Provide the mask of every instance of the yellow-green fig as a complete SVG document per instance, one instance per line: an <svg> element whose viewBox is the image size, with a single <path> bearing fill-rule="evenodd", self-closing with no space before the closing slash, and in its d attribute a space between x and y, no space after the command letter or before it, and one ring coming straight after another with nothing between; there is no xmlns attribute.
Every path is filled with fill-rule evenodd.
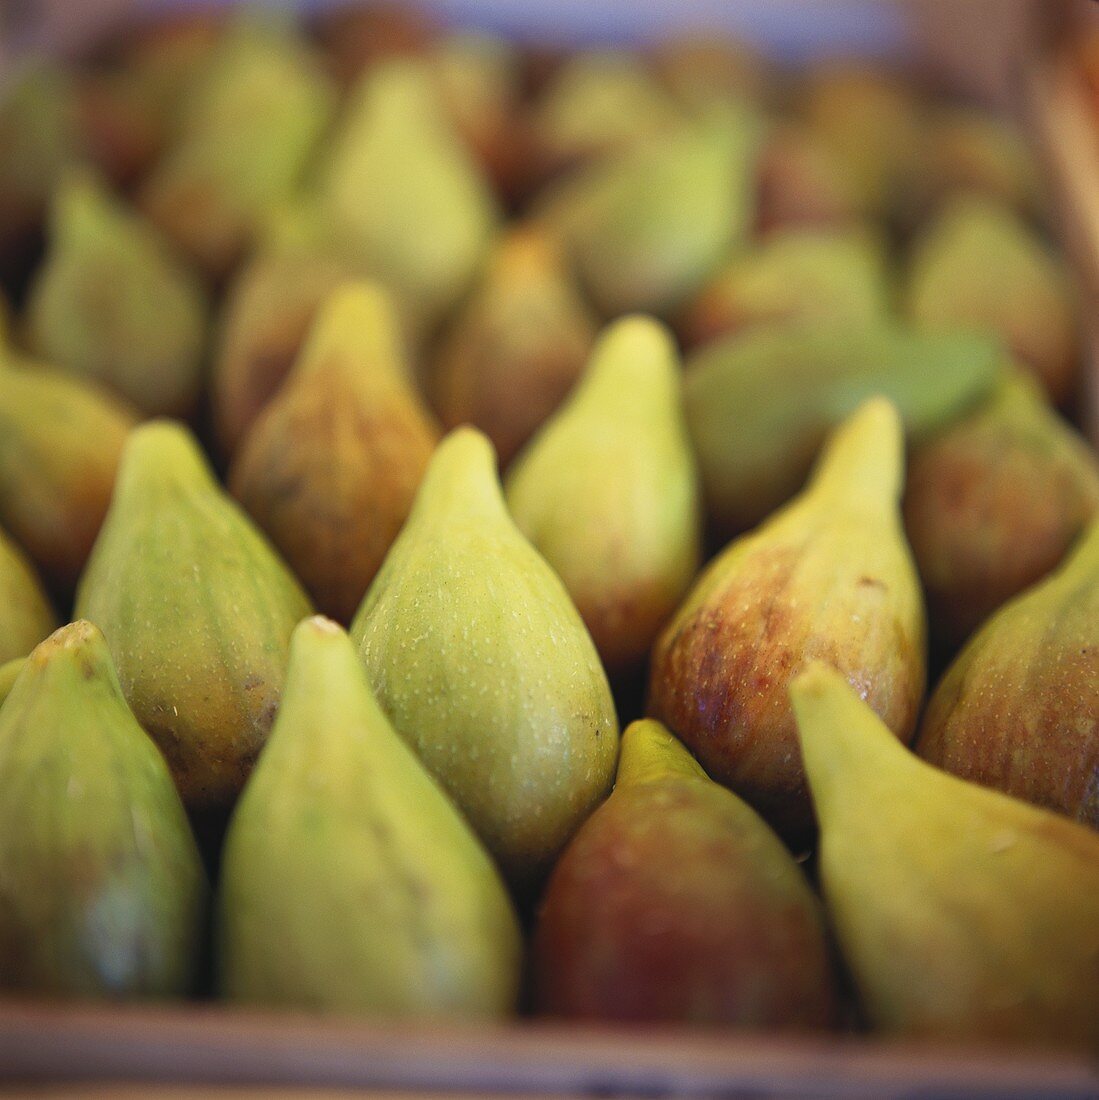
<svg viewBox="0 0 1099 1100"><path fill-rule="evenodd" d="M91 623L78 621L57 631L30 653L0 711L0 878L4 888L0 911L0 988L23 993L88 998L178 997L190 992L196 975L208 890L200 858L186 815L164 761L127 706L104 637Z"/></svg>
<svg viewBox="0 0 1099 1100"><path fill-rule="evenodd" d="M56 366L104 384L148 414L188 415L198 399L206 330L207 307L202 289L190 270L180 262L154 228L112 196L94 178L81 174L63 179L53 200L48 253L34 280L27 305L26 332L30 349Z"/></svg>
<svg viewBox="0 0 1099 1100"><path fill-rule="evenodd" d="M1037 381L1021 371L1006 372L991 394L974 411L912 448L904 504L905 523L927 596L932 634L948 647L956 647L993 611L1054 568L1099 507L1099 463L1092 448L1051 408Z"/></svg>
<svg viewBox="0 0 1099 1100"><path fill-rule="evenodd" d="M335 111L335 92L320 62L293 27L270 16L252 15L241 16L226 30L190 86L176 139L140 187L140 204L149 217L211 277L224 277L255 239L267 209L290 195L302 180Z"/></svg>
<svg viewBox="0 0 1099 1100"><path fill-rule="evenodd" d="M513 884L526 888L538 883L573 831L610 789L618 748L618 727L609 686L592 640L559 578L516 527L506 509L489 440L473 428L461 428L446 436L434 454L410 515L358 611L351 632L383 710L465 814Z"/></svg>
<svg viewBox="0 0 1099 1100"><path fill-rule="evenodd" d="M294 630L283 699L275 725L231 820L223 858L220 901L220 970L222 991L233 1001L394 1017L501 1017L515 1010L523 948L517 920L499 871L462 816L386 718L371 691L357 653L344 632L329 620L313 617Z"/></svg>
<svg viewBox="0 0 1099 1100"><path fill-rule="evenodd" d="M643 141L585 167L553 189L543 201L540 214L562 239L587 291L607 317L634 310L667 316L699 289L747 234L753 214L757 154L762 126L751 110L731 104L710 109L670 133Z"/></svg>
<svg viewBox="0 0 1099 1100"><path fill-rule="evenodd" d="M1017 213L999 203L977 195L965 194L952 199L922 231L913 244L904 296L904 308L911 320L924 328L942 330L963 327L990 333L1000 339L1016 360L1035 374L1055 402L1061 403L1072 394L1082 354L1078 314L1074 291L1063 262Z"/></svg>
<svg viewBox="0 0 1099 1100"><path fill-rule="evenodd" d="M536 1008L547 1015L578 1019L782 1029L827 1027L836 1018L836 987L820 903L785 846L748 805L713 781L660 723L642 719L624 731L614 793L579 829L556 865L541 903L532 947Z"/></svg>
<svg viewBox="0 0 1099 1100"><path fill-rule="evenodd" d="M496 245L473 292L440 338L430 383L434 405L448 428L468 423L482 430L492 441L502 467L506 467L539 426L554 412L582 372L596 335L597 322L571 276L558 242L532 224L512 228Z"/></svg>
<svg viewBox="0 0 1099 1100"><path fill-rule="evenodd" d="M193 810L221 811L234 801L270 729L277 708L292 628L312 610L296 579L248 517L220 487L192 435L184 426L168 421L152 421L134 430L126 444L110 508L77 591L76 614L100 626L109 644L127 700L138 720L163 750L185 803Z"/></svg>
<svg viewBox="0 0 1099 1100"><path fill-rule="evenodd" d="M1076 823L941 772L908 753L841 675L819 663L808 668L791 686L802 752L821 829L820 876L828 913L867 1019L877 1031L921 1040L1070 1048L1093 1056L1099 1048L1099 836Z"/></svg>
<svg viewBox="0 0 1099 1100"><path fill-rule="evenodd" d="M700 489L682 408L681 367L673 339L663 324L642 315L616 321L602 333L578 388L521 453L506 479L506 499L516 524L562 579L592 636L605 667L613 675L632 671L644 660L660 628L678 606L700 566L702 523Z"/></svg>
<svg viewBox="0 0 1099 1100"><path fill-rule="evenodd" d="M26 655L56 627L55 615L41 583L32 566L21 551L0 528L0 665Z"/></svg>
<svg viewBox="0 0 1099 1100"><path fill-rule="evenodd" d="M885 394L900 408L909 437L921 439L974 407L991 390L1003 367L1003 353L992 338L962 333L918 333L884 319L852 327L819 317L796 323L775 323L718 339L697 350L687 359L684 384L686 414L701 474L709 519L719 534L733 534L757 524L799 490L826 433L870 395Z"/></svg>
<svg viewBox="0 0 1099 1100"><path fill-rule="evenodd" d="M863 403L827 440L808 485L801 494L757 529L733 542L709 565L655 645L650 672L649 710L683 741L713 778L740 794L774 826L793 839L801 839L812 826L811 807L787 693L788 685L812 659L825 660L856 686L897 737L907 742L913 734L925 683L925 616L919 580L903 531L899 506L903 483L903 430L896 407L881 397Z"/></svg>
<svg viewBox="0 0 1099 1100"><path fill-rule="evenodd" d="M621 152L640 140L671 131L684 122L684 112L639 55L622 50L578 52L562 64L533 107L530 119L531 154L537 175L544 178L609 154Z"/></svg>
<svg viewBox="0 0 1099 1100"><path fill-rule="evenodd" d="M1092 520L1066 560L1052 575L1015 597L985 623L952 664L932 696L921 725L916 751L922 758L961 777L1052 809L1099 829L1099 518Z"/></svg>
<svg viewBox="0 0 1099 1100"><path fill-rule="evenodd" d="M381 62L366 73L354 90L320 176L318 201L344 247L366 271L393 292L412 331L429 330L466 290L481 263L500 218L492 192L445 113L440 94L427 65L410 59Z"/></svg>
<svg viewBox="0 0 1099 1100"><path fill-rule="evenodd" d="M230 470L230 489L274 543L324 613L349 623L408 513L440 432L420 400L404 355L394 305L381 287L363 281L341 284L324 303L299 358L284 385L251 428Z"/></svg>
<svg viewBox="0 0 1099 1100"><path fill-rule="evenodd" d="M108 507L122 450L136 419L132 411L105 391L79 378L26 361L0 362L0 522L32 558L48 583L63 593L71 592L88 557Z"/></svg>
<svg viewBox="0 0 1099 1100"><path fill-rule="evenodd" d="M677 325L688 346L698 346L728 333L742 332L750 327L821 318L843 325L859 326L886 318L891 310L889 277L884 242L864 230L833 231L788 229L774 234L757 247L737 255L691 300Z"/></svg>

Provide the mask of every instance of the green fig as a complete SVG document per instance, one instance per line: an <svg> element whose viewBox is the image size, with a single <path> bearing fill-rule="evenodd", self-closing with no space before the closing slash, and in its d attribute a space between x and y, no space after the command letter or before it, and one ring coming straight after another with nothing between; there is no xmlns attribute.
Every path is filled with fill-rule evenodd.
<svg viewBox="0 0 1099 1100"><path fill-rule="evenodd" d="M870 215L892 214L903 203L912 180L918 176L926 123L924 108L915 91L901 77L866 62L829 61L817 67L806 82L800 96L800 115L804 122L838 158L855 193L860 211Z"/></svg>
<svg viewBox="0 0 1099 1100"><path fill-rule="evenodd" d="M0 365L0 522L25 549L51 586L69 594L84 566L108 507L122 450L136 418L130 410L107 393L78 378L30 363L13 360Z"/></svg>
<svg viewBox="0 0 1099 1100"><path fill-rule="evenodd" d="M481 262L500 218L494 198L479 169L453 128L427 64L409 60L379 62L357 85L321 175L319 202L350 254L395 295L412 330L418 333L433 326L467 289Z"/></svg>
<svg viewBox="0 0 1099 1100"><path fill-rule="evenodd" d="M867 400L828 438L804 491L756 530L734 541L709 565L655 645L650 672L649 711L680 737L714 779L736 791L787 837L802 839L812 826L811 808L787 693L788 684L808 662L818 657L834 666L859 689L897 737L907 742L913 734L925 683L925 618L919 579L902 528L899 504L903 485L903 431L897 409L882 397Z"/></svg>
<svg viewBox="0 0 1099 1100"><path fill-rule="evenodd" d="M927 595L932 632L948 647L956 647L994 610L1055 567L1092 516L1099 512L1099 466L1094 451L1049 405L1037 382L1022 372L1010 372L976 410L912 449L904 505L905 524Z"/></svg>
<svg viewBox="0 0 1099 1100"><path fill-rule="evenodd" d="M752 215L756 157L760 140L761 122L749 109L731 105L711 110L671 132L636 144L587 166L557 186L542 203L542 218L561 236L588 292L607 317L635 310L666 316L680 306L710 278L748 231Z"/></svg>
<svg viewBox="0 0 1099 1100"><path fill-rule="evenodd" d="M26 661L26 657L19 657L8 661L0 666L0 707L9 695L23 668Z"/></svg>
<svg viewBox="0 0 1099 1100"><path fill-rule="evenodd" d="M758 325L820 318L855 327L886 319L891 309L890 290L884 242L865 231L784 230L769 237L764 243L731 259L688 305L678 325L688 346L698 346L728 333L740 332Z"/></svg>
<svg viewBox="0 0 1099 1100"><path fill-rule="evenodd" d="M520 455L506 481L506 501L518 527L558 573L581 615L611 676L635 670L646 657L659 630L679 605L698 569L701 555L701 501L697 474L683 415L679 358L671 334L656 320L640 316L618 320L605 330L575 391Z"/></svg>
<svg viewBox="0 0 1099 1100"><path fill-rule="evenodd" d="M506 467L529 438L560 404L582 372L595 339L597 322L569 274L558 242L531 224L514 228L498 242L476 287L440 340L431 379L433 402L447 428L467 423L482 429L494 444L501 466Z"/></svg>
<svg viewBox="0 0 1099 1100"><path fill-rule="evenodd" d="M843 227L862 220L864 215L857 187L840 157L826 141L810 128L795 122L777 125L767 138L760 152L757 183L758 195L756 221L758 230L765 234L782 228Z"/></svg>
<svg viewBox="0 0 1099 1100"><path fill-rule="evenodd" d="M435 451L409 517L361 605L351 629L379 702L393 723L462 810L512 883L525 888L537 883L574 830L610 789L618 746L618 729L611 692L591 638L560 580L516 528L505 506L489 440L472 428L451 432Z"/></svg>
<svg viewBox="0 0 1099 1100"><path fill-rule="evenodd" d="M0 665L25 655L56 628L55 615L41 583L32 566L23 553L0 528Z"/></svg>
<svg viewBox="0 0 1099 1100"><path fill-rule="evenodd" d="M48 253L32 284L27 309L27 338L31 350L56 366L107 385L146 413L189 415L197 402L204 349L207 307L202 290L192 273L178 261L156 231L86 175L72 175L61 182L52 207Z"/></svg>
<svg viewBox="0 0 1099 1100"><path fill-rule="evenodd" d="M75 90L71 73L60 63L41 60L29 65L5 83L0 99L0 254L6 259L13 252L20 252L43 219L58 176L80 153L80 123Z"/></svg>
<svg viewBox="0 0 1099 1100"><path fill-rule="evenodd" d="M233 493L269 537L313 597L320 610L345 623L350 621L408 514L440 432L417 394L402 350L395 309L385 292L373 284L357 282L340 285L324 303L300 356L282 388L253 425L232 466L228 483Z"/></svg>
<svg viewBox="0 0 1099 1100"><path fill-rule="evenodd" d="M319 61L292 27L265 15L239 17L224 34L193 82L179 125L179 135L141 186L140 203L150 218L211 277L224 276L251 245L267 208L292 193L301 181L335 111L335 92Z"/></svg>
<svg viewBox="0 0 1099 1100"><path fill-rule="evenodd" d="M0 987L27 993L99 998L184 996L195 980L208 891L197 846L165 762L127 707L104 637L92 624L78 621L55 632L28 656L0 712L0 878L4 885L0 916Z"/></svg>
<svg viewBox="0 0 1099 1100"><path fill-rule="evenodd" d="M322 303L341 282L353 276L352 265L324 250L273 246L259 251L238 273L228 291L211 373L211 400L218 442L224 454L234 455L263 409L278 391L295 362Z"/></svg>
<svg viewBox="0 0 1099 1100"><path fill-rule="evenodd" d="M563 62L535 104L530 117L531 152L537 176L544 178L612 153L619 153L639 141L675 130L684 121L684 112L639 55L622 50L580 52Z"/></svg>
<svg viewBox="0 0 1099 1100"><path fill-rule="evenodd" d="M533 942L535 1004L542 1014L589 1020L723 1025L744 1028L798 1029L829 1026L836 1018L837 996L820 903L785 846L748 805L713 781L660 723L641 719L624 731L614 793L580 828L555 866L542 901Z"/></svg>
<svg viewBox="0 0 1099 1100"><path fill-rule="evenodd" d="M99 626L108 640L128 702L138 720L163 750L184 800L190 809L215 811L227 807L237 795L270 728L277 707L292 628L311 608L295 578L249 519L218 485L195 439L181 424L154 420L134 430L125 447L110 508L78 588L75 613Z"/></svg>
<svg viewBox="0 0 1099 1100"><path fill-rule="evenodd" d="M908 433L918 440L969 410L991 389L1003 366L1002 352L992 339L971 334L913 332L886 320L859 326L837 325L825 317L794 324L775 324L712 341L687 359L685 379L685 407L712 524L721 534L732 534L758 523L800 488L825 434L867 397L879 393L889 397L901 410Z"/></svg>
<svg viewBox="0 0 1099 1100"><path fill-rule="evenodd" d="M652 63L662 82L685 108L696 110L716 102L738 99L760 104L768 98L774 76L764 56L745 42L695 31L665 37L653 50Z"/></svg>
<svg viewBox="0 0 1099 1100"><path fill-rule="evenodd" d="M1076 300L1064 263L1013 210L976 195L960 195L945 206L913 243L903 307L912 321L930 330L965 327L990 333L1002 341L1016 360L1035 374L1056 403L1064 401L1073 390L1082 354Z"/></svg>
<svg viewBox="0 0 1099 1100"><path fill-rule="evenodd" d="M270 736L232 818L226 840L220 895L220 965L222 990L230 999L280 1006L368 1013L386 1017L501 1017L515 1010L523 946L516 916L499 872L471 828L381 712L349 637L331 621L315 617L300 624L293 633L283 701Z"/></svg>
<svg viewBox="0 0 1099 1100"><path fill-rule="evenodd" d="M1059 569L1003 606L982 626L947 671L931 699L921 726L915 752L931 763L959 776L1062 813L1099 830L1099 518L1094 518Z"/></svg>
<svg viewBox="0 0 1099 1100"><path fill-rule="evenodd" d="M842 676L817 662L790 686L802 751L821 829L820 874L828 913L869 1022L877 1030L910 1038L1072 1048L1093 1055L1099 1048L1099 835L1063 818L941 772L906 751Z"/></svg>

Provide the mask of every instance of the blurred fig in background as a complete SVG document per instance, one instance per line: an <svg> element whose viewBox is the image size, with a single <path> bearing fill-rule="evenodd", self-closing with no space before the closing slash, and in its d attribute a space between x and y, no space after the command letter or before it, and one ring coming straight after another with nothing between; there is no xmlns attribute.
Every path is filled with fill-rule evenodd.
<svg viewBox="0 0 1099 1100"><path fill-rule="evenodd" d="M748 109L730 105L716 108L662 136L647 139L581 168L544 195L537 212L563 239L584 286L607 317L630 311L646 312L667 318L711 277L747 235L754 215L756 163L762 128L761 118Z"/></svg>
<svg viewBox="0 0 1099 1100"><path fill-rule="evenodd" d="M1021 372L1010 372L975 410L912 448L904 505L906 528L928 600L932 636L953 650L1001 604L1051 571L1099 508L1099 466L1094 451L1050 406L1037 381Z"/></svg>
<svg viewBox="0 0 1099 1100"><path fill-rule="evenodd" d="M353 1L328 6L317 18L317 32L329 65L342 86L348 87L354 84L368 67L379 61L396 57L423 57L438 40L439 30L428 14L417 6L392 0L367 5Z"/></svg>
<svg viewBox="0 0 1099 1100"><path fill-rule="evenodd" d="M320 308L301 353L280 391L254 422L230 470L229 484L234 494L267 534L308 590L321 612L348 624L408 514L439 434L436 424L421 402L403 351L395 309L385 292L370 283L345 283L332 292Z"/></svg>
<svg viewBox="0 0 1099 1100"><path fill-rule="evenodd" d="M806 126L793 123L775 125L762 148L758 164L756 228L763 235L790 227L843 227L863 220L863 207L855 183L842 160L825 139Z"/></svg>
<svg viewBox="0 0 1099 1100"><path fill-rule="evenodd" d="M561 64L532 107L529 122L533 167L536 177L541 180L612 153L620 153L640 140L672 131L683 122L686 115L639 55L620 50L576 53Z"/></svg>
<svg viewBox="0 0 1099 1100"><path fill-rule="evenodd" d="M181 424L160 420L134 429L126 443L110 508L79 586L75 614L96 624L107 638L126 698L138 720L164 753L186 806L193 811L224 812L237 797L267 735L277 709L293 626L312 611L308 599L291 573L253 523L218 484L195 438Z"/></svg>
<svg viewBox="0 0 1099 1100"><path fill-rule="evenodd" d="M864 62L824 62L806 77L797 102L799 115L841 161L854 188L860 210L865 214L888 218L906 203L911 181L919 175L925 128L924 106L915 88L902 76Z"/></svg>
<svg viewBox="0 0 1099 1100"><path fill-rule="evenodd" d="M128 407L89 382L36 364L14 360L0 366L0 522L33 559L47 582L65 596L71 593L88 557L108 507L122 450L137 417Z"/></svg>
<svg viewBox="0 0 1099 1100"><path fill-rule="evenodd" d="M1093 520L1057 570L997 611L976 634L948 670L931 698L915 749L924 759L961 777L1055 810L1099 830L1099 520Z"/></svg>
<svg viewBox="0 0 1099 1100"><path fill-rule="evenodd" d="M653 66L661 80L677 100L687 109L704 108L711 103L732 100L746 100L760 105L770 97L775 76L764 56L745 43L721 35L693 32L664 39L653 47L651 58Z"/></svg>
<svg viewBox="0 0 1099 1100"><path fill-rule="evenodd" d="M555 570L577 606L611 678L635 671L643 663L657 634L683 598L700 565L702 516L699 484L682 408L681 366L672 336L659 322L641 315L615 321L605 330L576 389L518 457L505 483L507 503L516 524Z"/></svg>
<svg viewBox="0 0 1099 1100"><path fill-rule="evenodd" d="M450 34L442 39L427 57L446 110L456 130L501 197L510 202L518 199L527 187L530 170L525 108L522 102L523 88L522 58L519 50L505 39L487 34Z"/></svg>
<svg viewBox="0 0 1099 1100"><path fill-rule="evenodd" d="M25 656L57 626L55 615L43 587L30 562L4 531L0 528L0 664Z"/></svg>
<svg viewBox="0 0 1099 1100"><path fill-rule="evenodd" d="M146 88L126 71L114 69L96 69L76 74L75 94L86 154L106 177L119 186L129 185L155 161L166 140L156 105L148 99Z"/></svg>
<svg viewBox="0 0 1099 1100"><path fill-rule="evenodd" d="M198 403L207 329L207 304L202 287L192 272L178 259L154 227L121 203L90 175L75 172L62 179L52 205L48 252L31 285L26 311L26 337L31 350L54 365L107 386L146 413L188 416Z"/></svg>
<svg viewBox="0 0 1099 1100"><path fill-rule="evenodd" d="M817 319L858 327L887 317L891 309L891 288L885 242L864 227L853 227L848 230L781 230L754 248L736 254L687 306L677 325L687 348L704 344L724 335L742 332L755 326Z"/></svg>
<svg viewBox="0 0 1099 1100"><path fill-rule="evenodd" d="M0 271L10 275L9 267L18 265L32 237L44 219L50 198L64 169L79 157L81 150L81 124L73 78L68 68L59 63L38 60L12 76L0 92Z"/></svg>
<svg viewBox="0 0 1099 1100"><path fill-rule="evenodd" d="M1076 296L1066 268L1046 242L1017 213L997 202L967 193L954 198L925 226L913 244L904 296L905 311L914 323L929 329L955 329L962 327L985 331L1000 339L1014 358L1037 376L1055 403L1062 403L1073 394L1082 355Z"/></svg>
<svg viewBox="0 0 1099 1100"><path fill-rule="evenodd" d="M946 425L978 403L993 386L1003 366L1002 352L992 340L976 335L914 332L887 321L854 328L818 319L795 325L773 325L714 341L688 358L684 382L687 419L699 465L710 523L718 534L731 535L757 524L801 487L825 434L865 398L884 393L898 405L910 436L918 439Z"/></svg>
<svg viewBox="0 0 1099 1100"><path fill-rule="evenodd" d="M792 679L814 658L828 662L853 684L899 738L907 742L913 734L926 682L926 629L923 597L911 552L905 540L900 511L904 477L904 435L898 411L888 400L877 396L863 403L826 441L806 489L754 531L731 543L707 568L656 643L650 670L649 711L685 742L712 778L738 793L791 842L803 842L812 831L813 816L787 690Z"/></svg>
<svg viewBox="0 0 1099 1100"><path fill-rule="evenodd" d="M535 1002L539 1013L574 1019L785 1029L824 1028L836 1019L837 996L821 906L787 849L748 805L713 781L666 729L655 721L642 719L625 730L614 792L579 829L556 865L541 904L533 944Z"/></svg>
<svg viewBox="0 0 1099 1100"><path fill-rule="evenodd" d="M324 240L323 229L313 224L315 215L306 202L294 207L288 205L273 212L263 236L263 243L233 278L225 294L212 362L210 392L216 439L224 456L233 456L257 417L283 383L299 353L321 303L340 282L355 276L354 266L331 242Z"/></svg>
<svg viewBox="0 0 1099 1100"><path fill-rule="evenodd" d="M185 812L164 760L126 705L104 636L89 622L76 622L55 632L26 659L0 713L0 879L4 884L4 904L0 908L0 989L42 996L90 998L181 997L193 991L198 972L209 891L199 853Z"/></svg>
<svg viewBox="0 0 1099 1100"><path fill-rule="evenodd" d="M495 446L501 467L506 467L532 434L559 405L582 372L596 335L597 322L576 286L557 240L534 225L519 223L497 242L478 282L440 338L429 383L434 405L447 428L467 423L482 429Z"/></svg>
<svg viewBox="0 0 1099 1100"><path fill-rule="evenodd" d="M405 60L383 62L368 70L354 90L322 169L318 195L321 211L351 259L394 294L406 326L418 336L429 332L465 292L478 271L501 218L491 188L448 118L429 65Z"/></svg>
<svg viewBox="0 0 1099 1100"><path fill-rule="evenodd" d="M146 213L212 278L223 278L253 242L267 208L291 195L309 168L336 108L334 89L306 40L271 14L253 13L237 17L227 28L190 89L180 117L178 135L143 184L139 200Z"/></svg>

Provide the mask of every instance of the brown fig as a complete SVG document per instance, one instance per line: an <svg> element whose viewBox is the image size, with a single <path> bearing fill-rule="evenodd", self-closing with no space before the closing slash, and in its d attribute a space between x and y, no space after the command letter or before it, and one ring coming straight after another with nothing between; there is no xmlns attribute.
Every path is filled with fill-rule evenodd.
<svg viewBox="0 0 1099 1100"><path fill-rule="evenodd" d="M1037 383L1021 371L1006 374L979 408L912 448L904 504L906 528L926 592L932 633L946 646L954 649L996 608L1055 568L1099 506L1099 464L1093 451L1050 406Z"/></svg>
<svg viewBox="0 0 1099 1100"><path fill-rule="evenodd" d="M276 545L324 613L348 623L407 516L438 437L437 428L415 392L403 354L394 307L383 290L366 282L342 284L325 302L286 384L252 427L231 469L229 481L232 491Z"/></svg>
<svg viewBox="0 0 1099 1100"><path fill-rule="evenodd" d="M926 760L961 777L1057 811L1099 829L1099 521L1093 520L1066 560L1052 575L1012 600L992 616L965 647L933 694L921 727L915 751Z"/></svg>
<svg viewBox="0 0 1099 1100"><path fill-rule="evenodd" d="M494 444L501 466L506 466L533 433L559 405L582 372L596 335L597 322L568 273L559 244L549 235L530 225L514 229L497 245L478 287L442 338L432 378L433 403L447 428L469 423L483 430Z"/></svg>

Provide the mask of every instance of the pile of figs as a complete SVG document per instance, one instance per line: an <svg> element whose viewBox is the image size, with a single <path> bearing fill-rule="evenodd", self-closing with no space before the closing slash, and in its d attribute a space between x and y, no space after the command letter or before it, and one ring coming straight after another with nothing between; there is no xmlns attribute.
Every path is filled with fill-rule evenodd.
<svg viewBox="0 0 1099 1100"><path fill-rule="evenodd" d="M80 62L28 58L0 94L0 985L7 996L205 998L389 1019L541 1017L734 1028L839 1030L1099 1053L1099 459L1073 424L1083 376L1081 295L1053 243L1042 177L1013 124L897 71L844 60L784 72L738 43L683 38L635 50L529 50L485 33L443 31L406 9L343 9L308 27L267 11L200 12L135 27Z"/></svg>

